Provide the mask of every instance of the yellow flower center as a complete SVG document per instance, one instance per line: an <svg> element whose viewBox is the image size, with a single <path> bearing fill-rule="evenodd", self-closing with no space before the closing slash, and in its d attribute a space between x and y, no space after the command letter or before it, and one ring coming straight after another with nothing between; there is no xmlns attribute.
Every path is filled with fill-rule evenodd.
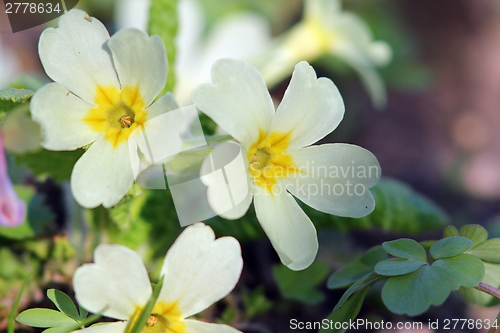
<svg viewBox="0 0 500 333"><path fill-rule="evenodd" d="M141 331L141 333L187 333L186 325L183 320L183 317L177 302L169 303L161 301L156 303L151 314L148 319L146 324ZM143 309L137 308L132 319L130 320L126 330L128 333L138 318Z"/></svg>
<svg viewBox="0 0 500 333"><path fill-rule="evenodd" d="M257 141L249 148L247 155L249 162L249 170L255 183L259 186L265 189L272 194L278 179L283 179L298 171L297 167L294 164L293 159L290 155L286 153L291 139L291 132L287 133L280 133L274 132L268 135L267 133L261 132Z"/></svg>
<svg viewBox="0 0 500 333"><path fill-rule="evenodd" d="M112 86L108 87L98 86L95 95L94 102L96 107L91 108L87 114L82 120L88 124L94 130L104 134L105 139L109 141L115 147L128 140L130 133L136 128L144 124L147 120L147 112L145 109L145 104L137 86L133 87L129 86L125 87L120 91L117 87Z"/></svg>

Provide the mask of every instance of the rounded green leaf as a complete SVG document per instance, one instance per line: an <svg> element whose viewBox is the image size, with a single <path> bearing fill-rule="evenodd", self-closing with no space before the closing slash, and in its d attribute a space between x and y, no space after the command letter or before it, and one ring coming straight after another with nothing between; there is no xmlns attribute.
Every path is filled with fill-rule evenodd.
<svg viewBox="0 0 500 333"><path fill-rule="evenodd" d="M460 234L458 230L455 226L451 225L449 225L445 227L443 233L443 238L455 236L460 236Z"/></svg>
<svg viewBox="0 0 500 333"><path fill-rule="evenodd" d="M404 259L390 259L388 260L380 261L375 267L375 272L380 275L389 276L395 276L407 274L413 272L426 264L421 261L416 261Z"/></svg>
<svg viewBox="0 0 500 333"><path fill-rule="evenodd" d="M389 278L382 289L382 300L389 310L397 314L406 314L413 316L421 314L427 310L432 305L439 305L444 302L450 293L452 288L451 275L447 270L441 267L432 265L432 266L425 265L414 272L405 275Z"/></svg>
<svg viewBox="0 0 500 333"><path fill-rule="evenodd" d="M44 328L76 324L76 321L72 319L63 313L55 310L39 308L29 309L25 311L18 315L16 319L19 323L27 325L33 327Z"/></svg>
<svg viewBox="0 0 500 333"><path fill-rule="evenodd" d="M433 244L430 249L430 253L434 259L446 258L454 256L461 254L471 248L473 243L470 239L463 237L459 237L454 236L450 237L444 238Z"/></svg>
<svg viewBox="0 0 500 333"><path fill-rule="evenodd" d="M344 287L358 280L374 270L375 265L380 261L387 259L387 254L381 246L375 246L367 251L359 258L338 270L329 278L327 285L328 288L332 289Z"/></svg>
<svg viewBox="0 0 500 333"><path fill-rule="evenodd" d="M79 321L80 317L77 309L75 305L69 296L63 292L55 289L49 289L47 292L47 296L56 306L59 310L74 319Z"/></svg>
<svg viewBox="0 0 500 333"><path fill-rule="evenodd" d="M481 260L472 255L466 254L462 254L453 257L441 259L434 262L432 266L439 266L449 271L452 276L453 290L458 290L461 286L466 287L476 287L482 280L485 272L485 268Z"/></svg>
<svg viewBox="0 0 500 333"><path fill-rule="evenodd" d="M462 297L467 303L474 304L482 306L491 306L496 305L500 302L496 298L478 290L473 288L465 288L463 287L459 289L459 293ZM500 265L484 262L485 273L482 282L497 288L500 288Z"/></svg>
<svg viewBox="0 0 500 333"><path fill-rule="evenodd" d="M500 264L500 238L493 238L482 243L474 247L467 252L479 258L484 261L492 263Z"/></svg>
<svg viewBox="0 0 500 333"><path fill-rule="evenodd" d="M473 241L473 246L476 246L486 241L488 237L488 233L486 229L480 225L478 224L472 224L468 225L465 225L460 228L460 236L465 237Z"/></svg>
<svg viewBox="0 0 500 333"><path fill-rule="evenodd" d="M404 239L393 240L395 241L384 242L382 245L385 251L391 255L400 258L406 259L410 259L416 261L421 261L427 264L427 256L425 250L421 244L412 239L402 238Z"/></svg>

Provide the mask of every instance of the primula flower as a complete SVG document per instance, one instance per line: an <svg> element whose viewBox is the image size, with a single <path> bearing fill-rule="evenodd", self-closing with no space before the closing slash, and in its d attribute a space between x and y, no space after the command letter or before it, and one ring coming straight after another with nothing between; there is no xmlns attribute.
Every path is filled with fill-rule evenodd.
<svg viewBox="0 0 500 333"><path fill-rule="evenodd" d="M197 223L187 228L178 238L167 253L160 274L164 279L161 291L146 325L141 332L210 333L236 333L240 331L225 325L211 324L194 320L184 319L202 311L229 294L239 279L243 265L239 243L233 237L225 237L215 240L215 235L211 228L201 223ZM84 333L96 332L111 333L123 333L132 327L152 296L152 287L145 267L139 255L126 247L119 245L99 245L94 252L94 264L85 264L76 271L74 277L74 287L77 300L81 306L94 313L104 310L103 315L123 321L100 326L95 326L77 331Z"/></svg>
<svg viewBox="0 0 500 333"><path fill-rule="evenodd" d="M296 25L279 37L271 48L265 53L255 60L255 65L261 70L268 85L272 86L278 83L289 75L294 65L302 60L311 62L325 55L330 54L337 56L357 71L370 95L373 103L377 107L383 107L386 102L386 90L383 80L377 72L375 67L385 65L392 59L392 52L390 46L382 41L374 41L370 29L364 21L353 13L341 11L341 0L304 0L304 15L302 20Z"/></svg>
<svg viewBox="0 0 500 333"><path fill-rule="evenodd" d="M2 135L0 133L0 226L7 227L15 227L23 223L26 217L26 203L18 198L7 172L7 164Z"/></svg>
<svg viewBox="0 0 500 333"><path fill-rule="evenodd" d="M74 9L60 17L59 27L46 29L40 38L39 47L40 58L47 75L55 81L44 86L32 97L31 108L33 119L41 124L44 137L41 145L48 150L73 150L93 143L75 165L71 177L71 188L78 203L85 207L92 208L101 204L106 207L113 206L126 194L134 181L127 142L132 131L154 117L167 111L173 103L173 98L169 93L154 102L166 83L167 64L164 46L158 35L150 37L145 33L135 29L122 29L111 37L101 22L80 10Z"/></svg>
<svg viewBox="0 0 500 333"><path fill-rule="evenodd" d="M306 204L320 211L341 216L361 217L370 213L374 208L374 200L368 189L378 183L380 167L374 155L361 147L347 144L328 144L306 147L325 137L337 127L344 115L344 106L340 94L332 81L326 78L317 78L314 70L306 61L296 65L292 78L281 103L275 112L272 100L262 76L254 67L240 60L221 59L212 66L212 79L215 84L204 84L193 91L192 98L196 106L211 118L238 141L246 157L247 171L242 173L237 184L229 184L234 198L242 196L235 191L251 189L245 200L227 212L216 211L217 204L211 205L215 212L225 218L236 219L246 214L253 197L257 217L284 264L294 270L304 269L312 263L317 253L318 245L315 227L291 194ZM209 202L217 203L219 191L209 189ZM222 184L221 190L226 190L226 184Z"/></svg>

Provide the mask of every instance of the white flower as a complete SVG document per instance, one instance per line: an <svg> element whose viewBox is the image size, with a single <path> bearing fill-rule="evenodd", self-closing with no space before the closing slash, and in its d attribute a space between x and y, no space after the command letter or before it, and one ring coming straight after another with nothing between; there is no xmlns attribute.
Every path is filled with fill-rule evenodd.
<svg viewBox="0 0 500 333"><path fill-rule="evenodd" d="M374 208L374 200L368 189L378 182L380 175L379 165L374 155L365 149L350 144L329 144L307 147L323 138L335 129L343 118L344 108L342 99L335 85L327 78L317 79L314 69L305 61L296 66L289 86L276 112L262 76L254 67L240 60L221 59L212 66L212 79L214 83L202 85L193 92L192 98L196 106L210 117L239 142L248 163L247 171L238 180L239 184L249 181L248 186L240 186L230 183L231 191L252 189L245 200L228 212L217 211L216 204L211 206L216 213L226 218L237 219L245 214L253 198L257 217L284 264L296 271L310 266L316 256L318 245L315 227L291 194L310 206L320 211L341 216L360 217L369 214ZM211 193L218 196L217 190L208 189L209 202L216 203L219 197L210 197ZM235 198L242 193L232 193Z"/></svg>
<svg viewBox="0 0 500 333"><path fill-rule="evenodd" d="M90 147L76 163L71 176L71 188L78 203L85 207L92 208L101 204L106 207L113 206L125 195L134 181L128 148L127 140L132 131L156 116L170 110L170 106L175 104L171 95L167 94L154 102L166 83L167 64L164 46L158 35L150 37L145 33L135 29L123 29L110 38L104 24L80 10L74 9L60 17L59 27L46 29L40 38L39 47L40 58L47 75L57 82L48 84L36 92L31 102L32 118L41 124L44 137L41 145L48 150L73 150L92 143Z"/></svg>
<svg viewBox="0 0 500 333"><path fill-rule="evenodd" d="M178 238L167 253L160 274L164 279L162 288L151 315L142 332L209 333L235 333L240 331L228 326L206 323L194 320L184 319L202 311L229 294L239 279L243 265L239 243L233 237L225 237L215 240L215 236L211 228L201 223L197 223L187 228ZM152 296L151 284L145 267L139 255L122 245L99 245L94 252L94 264L86 264L76 270L74 277L74 287L78 303L89 311L96 313L106 309L102 315L125 321L99 326L95 326L78 331L84 333L96 332L111 333L123 333L132 326Z"/></svg>
<svg viewBox="0 0 500 333"><path fill-rule="evenodd" d="M340 58L357 71L370 95L373 103L377 107L383 107L386 102L386 90L383 80L377 72L375 67L385 65L392 59L392 52L390 46L382 41L374 41L370 29L364 21L353 13L341 11L341 0L304 0L304 17L299 23L283 34L267 52L255 60L255 65L261 70L268 85L272 86L281 81L288 76L295 64L302 60L312 62L327 54L331 54Z"/></svg>

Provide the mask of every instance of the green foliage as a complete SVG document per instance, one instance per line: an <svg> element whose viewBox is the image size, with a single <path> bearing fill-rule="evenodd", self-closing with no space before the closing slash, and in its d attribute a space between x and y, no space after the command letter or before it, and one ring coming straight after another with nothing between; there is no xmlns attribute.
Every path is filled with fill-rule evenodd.
<svg viewBox="0 0 500 333"><path fill-rule="evenodd" d="M175 84L175 69L174 69L176 53L175 46L175 39L178 29L177 6L177 0L152 0L149 14L150 18L148 31L150 35L159 35L163 41L166 49L168 64L167 82L162 94L168 91L173 91Z"/></svg>
<svg viewBox="0 0 500 333"><path fill-rule="evenodd" d="M281 294L284 298L294 300L313 305L321 302L324 298L324 294L317 290L316 287L324 281L328 275L329 269L328 265L322 262L317 261L308 268L302 271L293 271L282 265L277 265L273 267L273 274L279 288Z"/></svg>
<svg viewBox="0 0 500 333"><path fill-rule="evenodd" d="M268 311L272 308L273 304L265 295L265 289L261 286L250 292L245 291L242 298L244 307L244 317L248 320L260 314L266 313Z"/></svg>
<svg viewBox="0 0 500 333"><path fill-rule="evenodd" d="M380 261L387 259L387 254L381 246L375 246L364 253L361 257L350 263L341 269L337 270L329 279L327 285L331 289L345 287L353 283L368 274L373 272L376 264Z"/></svg>
<svg viewBox="0 0 500 333"><path fill-rule="evenodd" d="M385 260L380 262L376 265L375 270L378 274L386 276L394 276L403 275L414 272L421 267L426 264L426 262L403 259L397 258L399 259L393 259Z"/></svg>
<svg viewBox="0 0 500 333"><path fill-rule="evenodd" d="M22 295L24 291L30 282L31 280L31 276L27 276L24 281L16 296L16 298L14 301L9 317L8 322L7 333L14 333L15 316L16 316L21 298Z"/></svg>
<svg viewBox="0 0 500 333"><path fill-rule="evenodd" d="M59 311L76 320L83 320L86 316L82 318L81 317L75 305L69 296L62 292L58 290L54 289L49 289L47 292L47 296L56 306Z"/></svg>
<svg viewBox="0 0 500 333"><path fill-rule="evenodd" d="M33 91L25 89L8 88L6 89L0 90L0 114L11 110L21 103L27 103L33 95L34 93Z"/></svg>
<svg viewBox="0 0 500 333"><path fill-rule="evenodd" d="M354 229L364 229L381 228L388 231L414 234L419 232L433 230L441 228L447 223L448 217L444 211L434 203L422 195L416 192L407 185L401 182L387 178L383 178L377 185L370 190L374 197L376 204L375 210L370 214L364 217L357 219L334 216L322 213L304 205L303 208L310 217L317 227L319 229L326 227L334 227L342 231L348 231Z"/></svg>
<svg viewBox="0 0 500 333"><path fill-rule="evenodd" d="M438 259L452 257L457 255L463 253L472 247L473 243L471 240L464 237L448 237L440 240L433 244L433 245L430 249L430 253L433 258Z"/></svg>
<svg viewBox="0 0 500 333"><path fill-rule="evenodd" d="M42 149L36 152L20 155L14 155L17 165L25 165L38 177L45 177L49 176L56 181L60 182L69 180L72 172L73 167L77 160L83 155L84 151L82 148L74 151L51 151Z"/></svg>
<svg viewBox="0 0 500 333"><path fill-rule="evenodd" d="M399 258L426 262L427 258L426 252L422 245L415 241L411 239L400 239L393 241L385 242L381 245L387 253L394 256Z"/></svg>
<svg viewBox="0 0 500 333"><path fill-rule="evenodd" d="M32 309L29 309L25 311L18 315L16 319L19 323L33 327L44 328L57 327L64 326L73 325L77 322L65 314L61 312L55 310L40 308L36 308Z"/></svg>

